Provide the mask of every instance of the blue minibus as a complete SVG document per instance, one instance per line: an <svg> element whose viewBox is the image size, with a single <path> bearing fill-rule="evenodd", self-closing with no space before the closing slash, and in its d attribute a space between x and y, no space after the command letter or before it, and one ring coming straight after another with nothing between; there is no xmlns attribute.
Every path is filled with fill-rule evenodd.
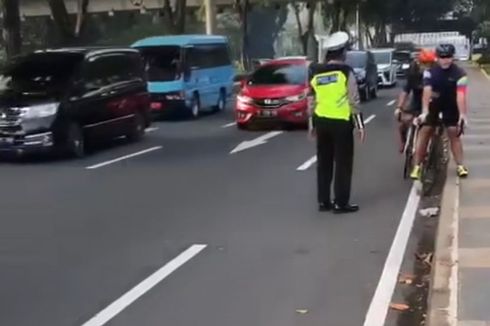
<svg viewBox="0 0 490 326"><path fill-rule="evenodd" d="M210 110L221 111L225 109L227 100L232 94L235 71L231 61L229 47L227 38L223 36L203 35L180 35L178 36L158 36L146 38L135 42L132 46L140 51L145 61L145 68L148 79L148 88L151 98L151 106L152 112L162 114L173 112L188 114L196 119L203 110Z"/></svg>

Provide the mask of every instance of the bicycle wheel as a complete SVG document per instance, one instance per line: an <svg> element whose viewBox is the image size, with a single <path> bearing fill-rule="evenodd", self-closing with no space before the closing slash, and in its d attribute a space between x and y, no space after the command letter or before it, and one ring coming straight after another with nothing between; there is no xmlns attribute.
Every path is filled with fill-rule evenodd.
<svg viewBox="0 0 490 326"><path fill-rule="evenodd" d="M416 137L416 127L412 125L408 130L407 135L406 145L404 149L404 161L403 178L408 180L410 172L411 171L413 167L414 151L416 147L415 141Z"/></svg>
<svg viewBox="0 0 490 326"><path fill-rule="evenodd" d="M438 158L440 154L440 149L441 139L439 133L435 133L431 141L430 151L428 154L425 171L424 171L422 176L424 195L428 195L432 191L439 169Z"/></svg>

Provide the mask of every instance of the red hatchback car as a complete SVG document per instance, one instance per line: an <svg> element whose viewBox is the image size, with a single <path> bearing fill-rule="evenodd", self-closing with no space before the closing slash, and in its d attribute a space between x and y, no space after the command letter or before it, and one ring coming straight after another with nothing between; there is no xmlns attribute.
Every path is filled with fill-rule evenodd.
<svg viewBox="0 0 490 326"><path fill-rule="evenodd" d="M311 63L305 59L294 58L290 59L278 59L270 61L256 69L247 79L242 82L241 90L237 96L236 109L236 120L238 128L245 129L252 123L269 122L282 122L297 126L306 127L308 119L307 108L307 96L309 88L308 73L308 65Z"/></svg>

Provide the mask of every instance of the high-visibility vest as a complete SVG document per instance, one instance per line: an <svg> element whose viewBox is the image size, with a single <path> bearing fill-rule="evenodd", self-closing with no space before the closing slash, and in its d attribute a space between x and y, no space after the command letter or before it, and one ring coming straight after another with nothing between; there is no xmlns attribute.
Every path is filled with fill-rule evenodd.
<svg viewBox="0 0 490 326"><path fill-rule="evenodd" d="M342 120L350 120L351 116L351 108L349 103L348 88L348 80L351 70L350 66L337 64L326 64L313 68L312 74L313 76L310 82L311 86L315 92L316 106L314 111L316 116L326 118Z"/></svg>

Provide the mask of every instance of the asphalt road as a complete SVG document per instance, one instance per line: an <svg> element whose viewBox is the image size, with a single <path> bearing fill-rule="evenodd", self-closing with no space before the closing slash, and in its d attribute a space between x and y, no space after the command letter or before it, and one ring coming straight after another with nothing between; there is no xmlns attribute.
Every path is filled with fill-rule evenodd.
<svg viewBox="0 0 490 326"><path fill-rule="evenodd" d="M232 326L356 326L362 324L379 279L412 184L401 180L401 161L394 138L393 108L387 105L396 97L397 89L381 91L380 98L364 105L365 117L375 116L368 125L368 141L356 148L353 200L361 206L359 214L342 216L316 212L315 165L302 165L314 155L314 143L308 140L304 131L288 131L272 134L267 131L240 131L234 126L223 127L233 121L231 111L207 116L195 121L172 121L155 123L144 141L134 144L114 144L98 150L82 160L29 159L23 162L0 162L0 325L11 326L82 326L99 325L93 317L101 311L111 315L106 325ZM124 294L163 267L174 269L156 274L161 279L138 295L134 293ZM269 138L258 146L231 154L236 145L267 134ZM195 244L204 245L185 260L181 254ZM114 301L120 306L106 309Z"/></svg>

